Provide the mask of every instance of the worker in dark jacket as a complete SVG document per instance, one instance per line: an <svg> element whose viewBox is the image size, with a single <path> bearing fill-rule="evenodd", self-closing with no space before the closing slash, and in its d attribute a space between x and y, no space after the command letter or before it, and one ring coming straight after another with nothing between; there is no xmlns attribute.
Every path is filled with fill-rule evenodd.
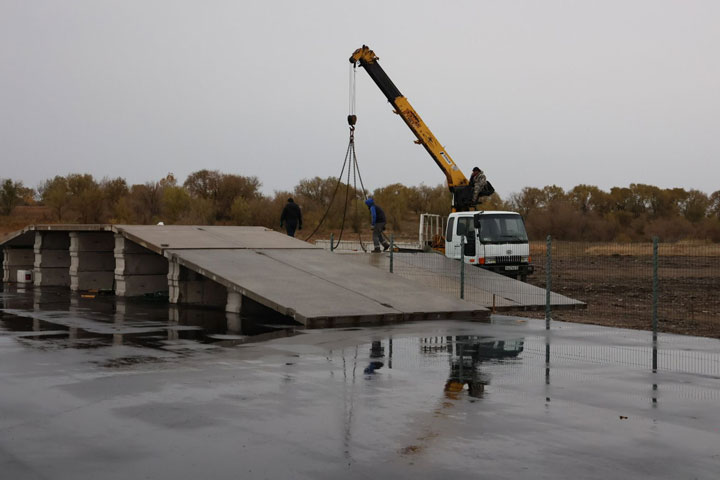
<svg viewBox="0 0 720 480"><path fill-rule="evenodd" d="M280 222L281 229L285 223L285 225L288 236L294 237L296 229L302 230L302 214L299 205L294 202L293 198L289 198L282 212Z"/></svg>
<svg viewBox="0 0 720 480"><path fill-rule="evenodd" d="M386 217L384 212L381 207L375 204L373 198L369 198L364 202L370 210L371 216L371 221L373 233L373 240L374 248L373 252L381 252L380 246L382 243L383 250L387 250L390 246L390 244L382 233L385 229L386 221Z"/></svg>

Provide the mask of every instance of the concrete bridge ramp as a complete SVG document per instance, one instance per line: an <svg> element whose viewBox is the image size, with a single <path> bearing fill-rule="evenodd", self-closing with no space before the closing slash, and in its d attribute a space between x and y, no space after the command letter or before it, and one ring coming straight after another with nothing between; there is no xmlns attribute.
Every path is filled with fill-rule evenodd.
<svg viewBox="0 0 720 480"><path fill-rule="evenodd" d="M275 249L319 249L314 245L263 227L255 226L221 226L163 225L115 225L113 229L128 239L148 249L160 254L168 250L201 249L205 250L224 249L250 249L254 248Z"/></svg>
<svg viewBox="0 0 720 480"><path fill-rule="evenodd" d="M121 296L168 294L170 302L219 307L234 315L252 308L265 308L295 319L310 327L389 322L420 319L459 318L487 319L490 307L496 310L543 309L547 293L542 289L476 268L466 268L463 283L465 301L459 299L459 263L434 253L403 253L394 255L395 274L389 274L389 254L349 255L328 252L319 247L263 227L148 225L33 225L0 239L3 250L3 280L12 283L22 272L32 272L34 285L67 287L74 291L101 290ZM553 308L584 308L585 304L552 292L549 299Z"/></svg>
<svg viewBox="0 0 720 480"><path fill-rule="evenodd" d="M321 327L368 323L394 322L412 320L452 318L485 319L490 315L487 309L444 295L426 287L367 265L356 264L343 257L317 249L250 249L212 250L188 249L184 250L169 250L167 254L170 261L199 273L241 295L311 327Z"/></svg>
<svg viewBox="0 0 720 480"><path fill-rule="evenodd" d="M467 264L464 273L464 298L470 302L500 311L542 310L546 307L547 293L545 289ZM395 274L412 280L439 292L457 295L460 289L459 261L447 258L439 253L418 252L416 253L395 253L393 257ZM551 291L549 301L553 310L568 309L582 309L588 306L584 303ZM389 270L389 254L363 255L348 254L346 256L358 262L370 264L382 270Z"/></svg>
<svg viewBox="0 0 720 480"><path fill-rule="evenodd" d="M452 297L370 266L357 264L306 242L262 227L214 226L150 226L118 225L113 228L126 239L166 257L170 263L168 277L171 301L182 303L186 285L191 282L200 282L199 286L193 288L201 302L225 303L228 311L242 311L249 300L294 319L309 327L317 327L392 322L423 319L464 318L484 319L489 317L489 310ZM183 278L182 269L187 269L224 287L226 292L214 290L196 279Z"/></svg>

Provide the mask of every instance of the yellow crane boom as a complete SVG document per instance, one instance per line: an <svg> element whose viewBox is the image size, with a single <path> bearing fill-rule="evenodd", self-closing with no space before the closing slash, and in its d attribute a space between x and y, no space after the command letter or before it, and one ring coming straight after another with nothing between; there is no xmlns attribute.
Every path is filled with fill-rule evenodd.
<svg viewBox="0 0 720 480"><path fill-rule="evenodd" d="M349 60L354 64L358 64L363 67L393 106L394 112L401 117L417 138L416 143L423 146L446 176L448 186L453 195L453 211L466 211L473 207L471 200L472 194L467 177L462 172L409 102L399 91L378 63L379 59L369 47L364 45L353 53Z"/></svg>

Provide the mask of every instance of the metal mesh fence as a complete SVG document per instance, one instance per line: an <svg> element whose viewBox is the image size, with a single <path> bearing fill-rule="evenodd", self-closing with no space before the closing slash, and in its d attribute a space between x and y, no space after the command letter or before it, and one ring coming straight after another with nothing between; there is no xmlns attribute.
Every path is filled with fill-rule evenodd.
<svg viewBox="0 0 720 480"><path fill-rule="evenodd" d="M696 243L658 243L657 258L653 257L653 243L597 243L552 241L551 290L585 302L588 308L582 310L552 312L552 318L583 323L591 323L649 330L652 326L653 294L653 268L656 261L657 275L657 312L658 330L668 332L704 336L720 337L720 245ZM545 241L531 244L537 272L529 281L544 288L546 284L547 264L545 258L547 253Z"/></svg>
<svg viewBox="0 0 720 480"><path fill-rule="evenodd" d="M657 317L658 331L720 338L720 245L699 243L659 243L655 260L652 243L551 242L551 250L548 256L547 241L531 242L530 250L535 272L523 282L449 259L438 253L417 251L417 245L397 243L395 253L352 255L356 259L446 293L492 309L497 312L517 312L521 315L542 318L546 315L546 303L549 297L551 319L556 320L650 330L653 324L653 271L657 268ZM335 252L340 254L364 253L359 243L347 241L337 246ZM550 272L551 294L546 296L548 260ZM323 246L329 250L329 241Z"/></svg>

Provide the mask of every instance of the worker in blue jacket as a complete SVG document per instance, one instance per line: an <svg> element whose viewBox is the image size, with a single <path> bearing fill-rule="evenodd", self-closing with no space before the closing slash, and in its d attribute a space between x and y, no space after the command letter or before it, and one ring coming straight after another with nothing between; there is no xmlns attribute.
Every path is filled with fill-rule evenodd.
<svg viewBox="0 0 720 480"><path fill-rule="evenodd" d="M390 244L383 234L386 223L386 217L384 212L381 207L375 204L371 196L364 202L370 210L371 216L371 221L373 233L373 240L374 248L373 253L381 252L380 246L381 244L386 252L390 246Z"/></svg>

